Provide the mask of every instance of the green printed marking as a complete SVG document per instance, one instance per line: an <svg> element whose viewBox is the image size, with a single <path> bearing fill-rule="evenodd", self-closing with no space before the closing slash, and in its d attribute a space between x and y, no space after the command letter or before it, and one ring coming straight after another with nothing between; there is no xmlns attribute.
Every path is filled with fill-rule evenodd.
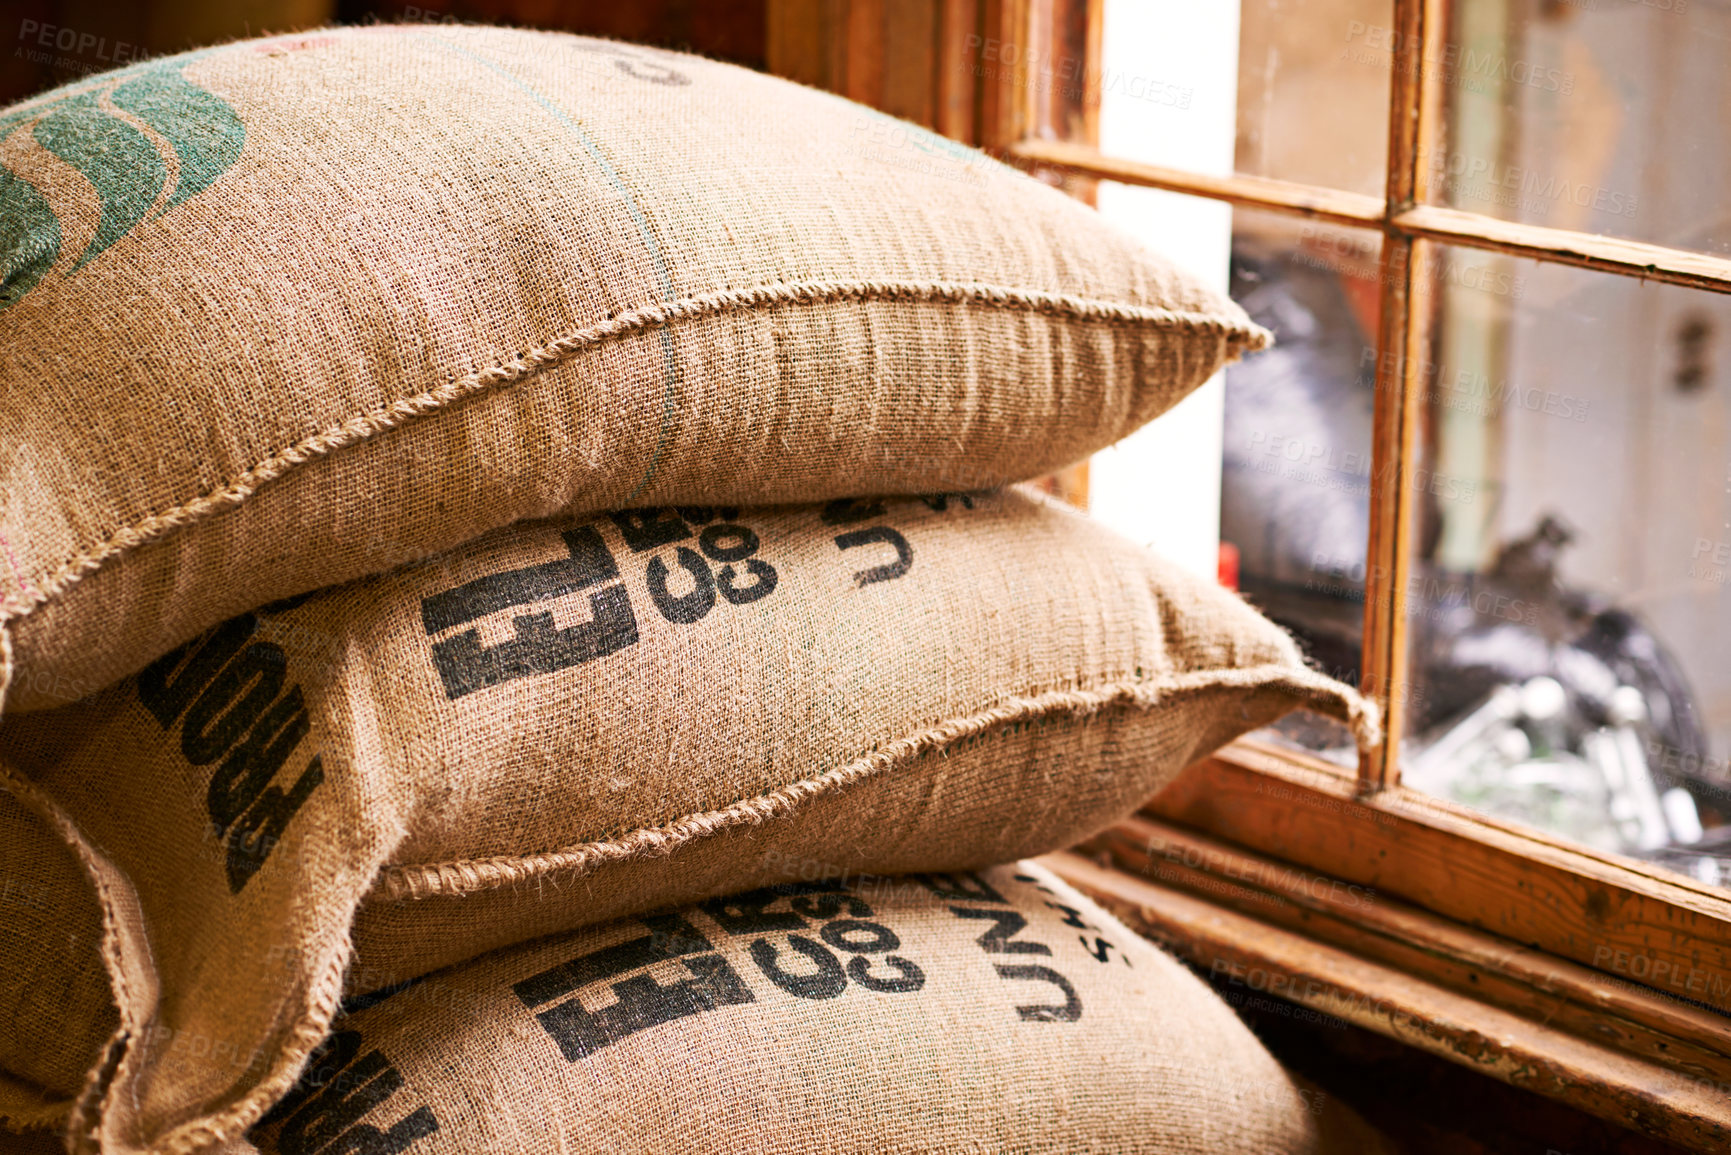
<svg viewBox="0 0 1731 1155"><path fill-rule="evenodd" d="M101 219L95 235L73 268L74 272L128 233L153 205L166 180L167 168L148 136L99 108L100 92L81 93L58 103L33 129L37 142L81 173L96 189L101 205Z"/></svg>
<svg viewBox="0 0 1731 1155"><path fill-rule="evenodd" d="M0 309L14 302L36 285L57 260L61 245L60 222L46 202L32 185L8 170L0 168Z"/></svg>
<svg viewBox="0 0 1731 1155"><path fill-rule="evenodd" d="M0 116L0 140L13 131L31 131L38 143L81 174L96 191L102 211L95 234L67 275L76 272L137 227L164 191L169 168L154 139L102 106L103 93L110 92L113 105L148 125L172 147L179 161L179 178L162 205L164 213L208 188L238 159L245 142L245 129L234 109L223 99L186 81L181 70L210 49L146 63L50 92ZM36 188L16 172L0 166L0 309L13 304L37 285L59 257L64 238L52 188Z"/></svg>
<svg viewBox="0 0 1731 1155"><path fill-rule="evenodd" d="M179 67L155 68L121 85L113 92L113 105L135 115L168 140L176 152L180 168L178 182L164 205L164 213L205 190L239 158L245 141L245 127L231 106L224 100L186 80Z"/></svg>
<svg viewBox="0 0 1731 1155"><path fill-rule="evenodd" d="M604 174L612 187L622 196L652 260L663 300L669 302L677 299L671 276L658 240L638 201L619 173L580 124L527 83L486 57L438 37L418 36L420 40L429 42L468 58L498 75L532 99L572 136ZM664 367L664 388L662 414L655 448L643 477L620 504L627 507L648 487L656 472L668 438L668 432L675 410L675 399L680 377L676 353L668 325L658 327L662 347Z"/></svg>

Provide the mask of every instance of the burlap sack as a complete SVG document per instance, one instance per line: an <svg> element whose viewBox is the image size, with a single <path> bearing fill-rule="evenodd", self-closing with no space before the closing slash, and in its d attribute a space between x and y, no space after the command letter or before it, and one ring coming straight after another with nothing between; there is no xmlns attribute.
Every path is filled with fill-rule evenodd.
<svg viewBox="0 0 1731 1155"><path fill-rule="evenodd" d="M117 1025L109 981L100 952L102 931L101 914L91 886L75 856L56 833L5 791L0 789L0 1132L57 1125L62 1122Z"/></svg>
<svg viewBox="0 0 1731 1155"><path fill-rule="evenodd" d="M1190 1155L1298 1155L1318 1150L1320 1099L1300 1089L1207 985L1037 865L1024 863L974 873L778 886L512 948L392 993L340 1018L299 1085L252 1135L266 1155L336 1152L479 1155L564 1151L790 1155L888 1155L1025 1152Z"/></svg>
<svg viewBox="0 0 1731 1155"><path fill-rule="evenodd" d="M95 691L235 613L435 553L520 518L657 503L764 503L987 486L1036 475L1111 443L1164 410L1264 335L1238 309L1115 232L1074 200L946 140L827 94L701 58L550 33L427 25L347 29L227 45L91 77L0 112L0 373L0 539L0 637L11 636L11 710L43 709Z"/></svg>
<svg viewBox="0 0 1731 1155"><path fill-rule="evenodd" d="M342 992L378 989L511 943L773 880L791 862L873 872L965 869L1062 847L1124 815L1196 757L1302 703L1348 718L1370 740L1376 727L1354 692L1305 668L1292 641L1229 593L1182 574L1076 512L1028 491L751 510L667 508L507 527L438 559L234 619L110 690L62 710L11 717L0 729L0 760L70 815L88 862L117 867L142 921L116 949L117 982L162 987L158 1006L118 995L129 1042L108 1087L92 1087L89 1115L113 1150L181 1150L236 1133L287 1087L301 1059L322 1037Z"/></svg>
<svg viewBox="0 0 1731 1155"><path fill-rule="evenodd" d="M0 1124L0 1155L64 1155L66 1148L57 1135L51 1131L34 1130L20 1133L7 1132Z"/></svg>

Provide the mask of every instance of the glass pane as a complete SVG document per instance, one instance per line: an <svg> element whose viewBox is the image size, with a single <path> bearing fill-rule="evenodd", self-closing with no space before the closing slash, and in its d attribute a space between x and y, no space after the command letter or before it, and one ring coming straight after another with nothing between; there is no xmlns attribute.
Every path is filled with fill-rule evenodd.
<svg viewBox="0 0 1731 1155"><path fill-rule="evenodd" d="M1731 882L1731 601L1731 365L1724 356L1731 297L1439 246L1424 247L1429 329L1413 575L1408 587L1412 709L1401 764L1405 783L1602 849L1660 858L1709 883Z"/></svg>
<svg viewBox="0 0 1731 1155"><path fill-rule="evenodd" d="M1230 174L1233 163L1233 114L1239 26L1235 4L1195 4L1190 0L1105 0L1099 134L1101 147L1113 155L1217 175ZM1086 505L1096 519L1207 580L1217 575L1223 379L1218 374L1167 413L1089 461ZM1102 216L1219 292L1227 292L1232 228L1232 208L1223 202L1101 180L1095 201ZM1150 501L1149 494L1184 492L1184 502Z"/></svg>
<svg viewBox="0 0 1731 1155"><path fill-rule="evenodd" d="M1236 572L1238 589L1270 616L1293 631L1317 666L1338 678L1358 682L1363 608L1363 573L1368 530L1372 413L1381 234L1371 231L1319 225L1242 209L1233 214L1231 294L1256 321L1275 332L1276 346L1227 369L1221 523L1223 570ZM1351 738L1341 726L1302 713L1275 727L1287 739L1351 765L1356 761Z"/></svg>
<svg viewBox="0 0 1731 1155"><path fill-rule="evenodd" d="M1245 173L1381 196L1384 190L1387 148L1387 110L1390 92L1392 0L1242 0L1238 80L1236 168Z"/></svg>
<svg viewBox="0 0 1731 1155"><path fill-rule="evenodd" d="M1725 113L1731 110L1731 6L1713 0L1477 0L1452 5L1447 41L1424 57L1421 70L1441 98L1443 132L1423 160L1428 200L1509 220L1606 234L1710 252L1731 253L1731 215L1723 191L1731 174L1731 144L1724 131ZM1402 63L1420 68L1419 52L1406 51Z"/></svg>

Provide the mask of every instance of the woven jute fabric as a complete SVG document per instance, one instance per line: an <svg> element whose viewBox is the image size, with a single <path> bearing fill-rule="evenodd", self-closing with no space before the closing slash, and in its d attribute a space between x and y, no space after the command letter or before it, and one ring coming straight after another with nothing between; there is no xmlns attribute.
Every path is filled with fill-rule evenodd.
<svg viewBox="0 0 1731 1155"><path fill-rule="evenodd" d="M101 955L102 917L94 892L77 858L56 833L7 792L0 790L0 1132L60 1124L118 1025L108 979Z"/></svg>
<svg viewBox="0 0 1731 1155"><path fill-rule="evenodd" d="M373 991L512 943L774 880L802 862L884 873L966 869L1060 848L1123 816L1195 758L1301 704L1342 716L1373 742L1377 724L1356 693L1306 668L1292 640L1229 593L1166 564L1078 513L1029 490L755 509L668 507L509 526L434 560L235 618L105 692L61 710L14 716L0 726L0 763L53 815L94 878L107 869L110 956L126 1043L87 1089L86 1120L114 1150L180 1151L236 1134L282 1094L348 992Z"/></svg>
<svg viewBox="0 0 1731 1155"><path fill-rule="evenodd" d="M52 1131L39 1130L17 1133L4 1131L4 1124L0 1124L0 1155L64 1155L66 1148Z"/></svg>
<svg viewBox="0 0 1731 1155"><path fill-rule="evenodd" d="M968 873L780 885L514 947L391 993L339 1019L302 1080L252 1136L267 1155L300 1155L322 1149L462 1155L556 1151L869 1155L1035 1152L1128 1155L1310 1155L1319 1149L1321 1098L1300 1089L1206 984L1034 863Z"/></svg>
<svg viewBox="0 0 1731 1155"><path fill-rule="evenodd" d="M421 25L338 30L227 45L90 77L0 112L0 529L0 690L12 711L47 708L94 692L235 613L442 551L518 519L650 504L787 502L1004 484L1077 460L1156 416L1265 335L1234 306L1116 232L1071 198L940 137L822 92L701 58L552 33Z"/></svg>

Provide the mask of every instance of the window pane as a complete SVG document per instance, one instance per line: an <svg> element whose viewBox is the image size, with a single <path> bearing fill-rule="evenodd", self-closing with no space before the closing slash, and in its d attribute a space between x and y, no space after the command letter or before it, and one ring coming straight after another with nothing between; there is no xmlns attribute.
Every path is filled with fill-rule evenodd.
<svg viewBox="0 0 1731 1155"><path fill-rule="evenodd" d="M1239 172L1381 196L1384 188L1387 150L1387 112L1393 56L1391 50L1392 0L1242 0L1238 87L1236 166Z"/></svg>
<svg viewBox="0 0 1731 1155"><path fill-rule="evenodd" d="M1424 378L1424 450L1416 474L1415 556L1408 591L1412 708L1401 766L1406 783L1607 850L1665 858L1707 882L1731 881L1731 616L1725 592L1731 563L1731 378L1724 349L1731 297L1441 246L1421 247L1431 325Z"/></svg>
<svg viewBox="0 0 1731 1155"><path fill-rule="evenodd" d="M1234 139L1233 113L1239 30L1235 3L1196 4L1189 0L1105 0L1099 131L1100 146L1112 155L1222 176L1232 172ZM1090 460L1087 507L1096 519L1210 580L1217 574L1223 381L1218 374L1164 416ZM1227 291L1232 226L1232 208L1223 202L1101 180L1095 201L1102 215L1213 288ZM1150 495L1182 492L1184 501L1150 501Z"/></svg>
<svg viewBox="0 0 1731 1155"><path fill-rule="evenodd" d="M1452 5L1446 44L1426 54L1402 47L1401 64L1421 71L1441 97L1443 132L1422 163L1430 201L1509 220L1606 234L1710 252L1731 253L1731 213L1723 193L1731 174L1731 146L1723 129L1731 106L1731 7L1713 0L1477 0Z"/></svg>
<svg viewBox="0 0 1731 1155"><path fill-rule="evenodd" d="M1371 231L1317 225L1282 216L1241 210L1234 212L1231 277L1232 295L1256 321L1275 332L1276 346L1227 370L1221 525L1222 550L1244 596L1294 632L1314 662L1333 676L1357 682L1363 609L1362 577L1368 532L1372 408L1381 234ZM1350 737L1341 727L1310 715L1295 715L1276 728L1288 738L1350 764L1355 760Z"/></svg>

